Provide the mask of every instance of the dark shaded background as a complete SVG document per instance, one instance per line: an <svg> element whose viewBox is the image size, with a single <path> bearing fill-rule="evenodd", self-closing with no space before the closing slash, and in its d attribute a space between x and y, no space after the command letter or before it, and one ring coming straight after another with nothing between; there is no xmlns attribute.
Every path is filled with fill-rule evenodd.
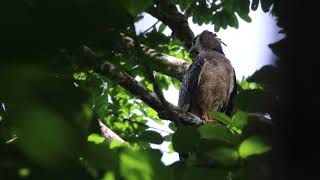
<svg viewBox="0 0 320 180"><path fill-rule="evenodd" d="M288 1L280 1L279 21L284 25L288 35L279 51L281 75L281 81L279 86L281 90L281 104L278 113L277 119L280 125L279 134L276 139L278 150L274 159L274 169L278 179L319 179L320 175L319 170L320 151L319 144L319 128L318 124L319 120L318 113L320 105L318 77L319 72L319 58L317 54L318 50L318 33L315 21L309 21L314 18L317 19L315 14L317 10L312 9L312 5L308 4L308 8L303 8L303 3L296 1Z"/></svg>

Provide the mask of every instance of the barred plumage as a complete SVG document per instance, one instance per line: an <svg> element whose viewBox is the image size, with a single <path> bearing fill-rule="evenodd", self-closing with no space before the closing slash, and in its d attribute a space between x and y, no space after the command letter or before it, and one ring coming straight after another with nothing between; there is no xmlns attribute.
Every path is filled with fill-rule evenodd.
<svg viewBox="0 0 320 180"><path fill-rule="evenodd" d="M190 66L183 80L179 95L179 99L178 106L184 110L192 113L198 116L207 123L210 123L214 121L210 115L213 112L217 111L226 113L227 115L231 115L233 108L233 104L232 102L237 91L237 86L235 72L229 60L225 56L223 52L220 39L213 33L208 31L204 31L194 39L193 44L190 50L190 53L194 52L198 53L193 62Z"/></svg>

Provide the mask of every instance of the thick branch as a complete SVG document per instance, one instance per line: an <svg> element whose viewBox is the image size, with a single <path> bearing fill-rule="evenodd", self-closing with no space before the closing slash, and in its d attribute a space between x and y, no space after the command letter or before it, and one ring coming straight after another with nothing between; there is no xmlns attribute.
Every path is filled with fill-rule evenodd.
<svg viewBox="0 0 320 180"><path fill-rule="evenodd" d="M169 26L172 31L173 35L182 41L185 45L185 47L189 49L191 47L193 38L194 38L194 35L192 31L189 26L187 17L183 15L183 14L179 12L175 4L172 3L171 0L158 0L156 5L158 6L154 7L150 7L148 11L151 15L160 20L165 24Z"/></svg>
<svg viewBox="0 0 320 180"><path fill-rule="evenodd" d="M103 136L106 140L110 142L114 140L120 141L121 142L125 142L125 141L110 129L104 124L99 120L99 122L100 130Z"/></svg>
<svg viewBox="0 0 320 180"><path fill-rule="evenodd" d="M166 105L162 105L160 100L155 93L151 92L141 83L137 81L132 77L126 73L115 67L111 62L105 61L102 69L97 69L97 71L109 79L115 82L120 85L127 90L133 95L139 98L143 101L148 105L158 112L160 118L170 120L179 124L188 124L199 125L203 123L200 118L187 112L183 112L177 107L168 102ZM95 53L90 49L86 46L84 46L84 50L86 54L88 54L90 58L97 60L98 59Z"/></svg>
<svg viewBox="0 0 320 180"><path fill-rule="evenodd" d="M137 45L135 41L131 38L121 33L124 49L129 50L127 49L132 49L134 50L130 53L135 53L136 48L135 47L137 46L141 48L142 54L146 57L139 57L135 59L136 62L137 60L139 64L145 65L151 68L155 71L160 72L167 75L175 78L181 81L182 81L184 75L186 71L190 65L190 63L184 60L183 60L157 52L153 49L149 48L144 45L140 44ZM155 61L151 63L150 62L150 61ZM136 55L138 54L133 54L134 55L138 56Z"/></svg>

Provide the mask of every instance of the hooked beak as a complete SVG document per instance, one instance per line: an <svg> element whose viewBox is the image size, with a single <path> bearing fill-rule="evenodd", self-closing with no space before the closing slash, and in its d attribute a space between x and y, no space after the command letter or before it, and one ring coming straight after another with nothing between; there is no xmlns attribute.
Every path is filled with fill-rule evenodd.
<svg viewBox="0 0 320 180"><path fill-rule="evenodd" d="M227 46L220 38L217 38L218 41L224 45Z"/></svg>

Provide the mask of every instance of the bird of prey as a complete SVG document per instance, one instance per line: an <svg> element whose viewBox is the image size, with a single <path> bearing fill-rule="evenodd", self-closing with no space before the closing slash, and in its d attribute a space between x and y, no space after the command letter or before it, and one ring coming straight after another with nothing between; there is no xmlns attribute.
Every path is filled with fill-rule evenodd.
<svg viewBox="0 0 320 180"><path fill-rule="evenodd" d="M230 116L233 110L233 104L232 102L237 92L237 86L235 72L229 60L226 58L221 45L222 41L218 38L216 34L206 30L193 39L192 46L189 53L197 53L197 57L193 58L193 62L188 69L182 83L179 93L179 97L178 106L184 110L193 114L201 118L206 123L212 123L217 122L210 116L211 112L222 112Z"/></svg>

